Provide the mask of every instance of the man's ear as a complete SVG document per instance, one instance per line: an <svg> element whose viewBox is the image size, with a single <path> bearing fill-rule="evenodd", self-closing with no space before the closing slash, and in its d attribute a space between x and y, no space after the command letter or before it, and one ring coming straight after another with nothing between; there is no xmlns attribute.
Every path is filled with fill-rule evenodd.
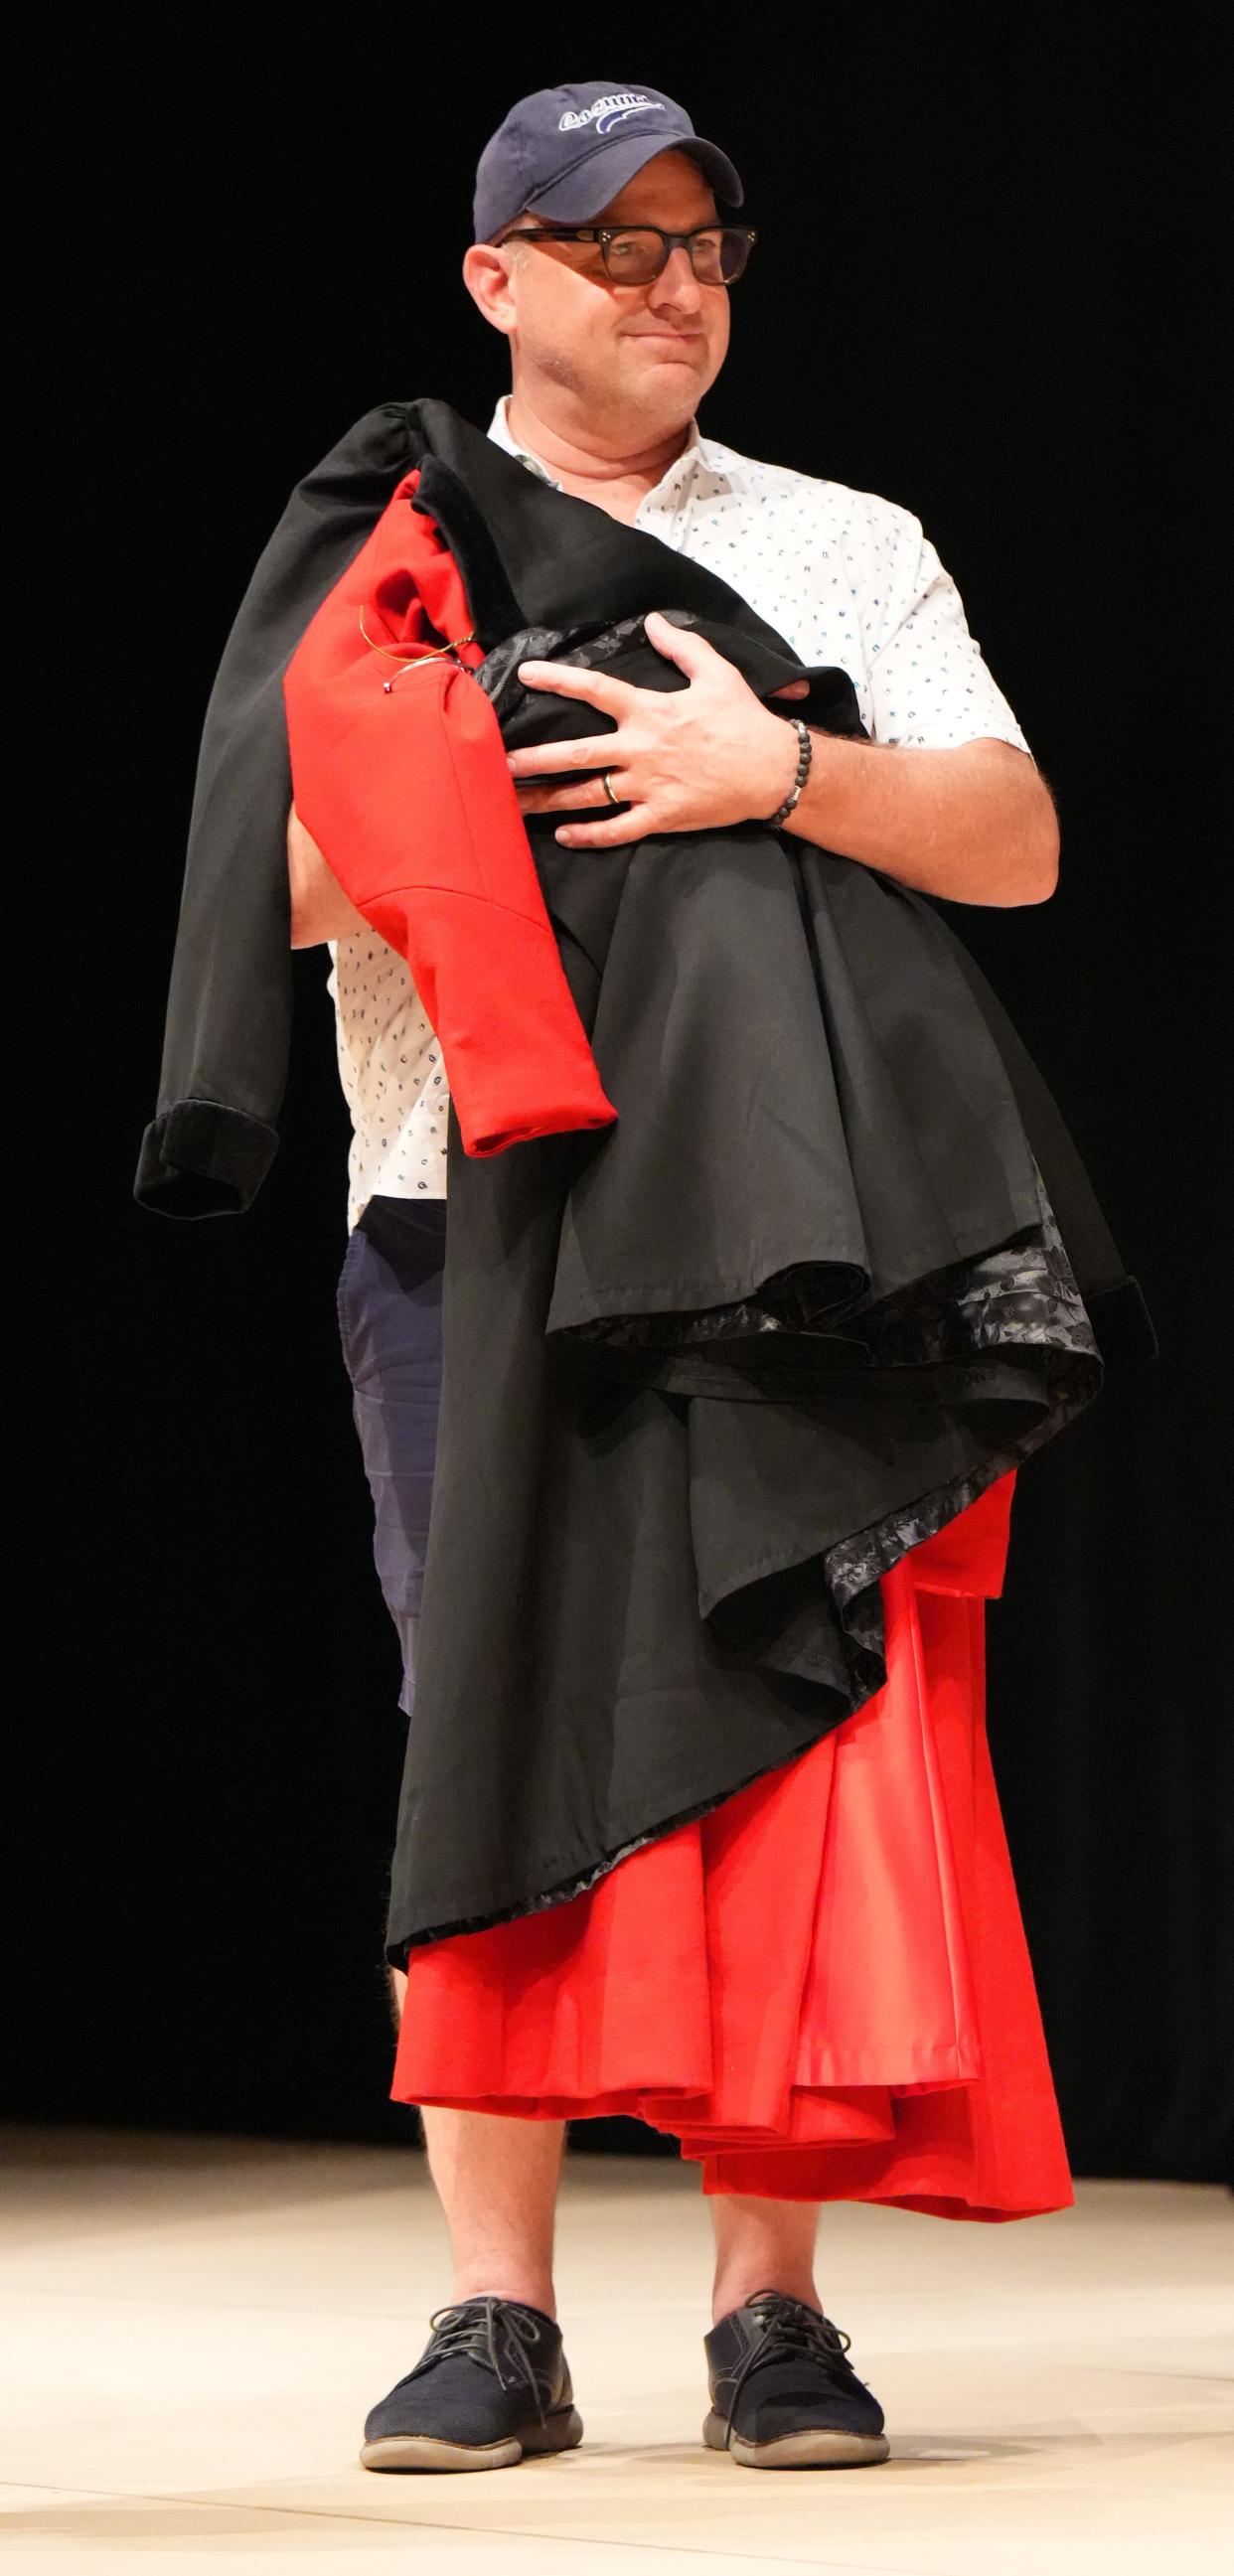
<svg viewBox="0 0 1234 2576"><path fill-rule="evenodd" d="M512 335L516 321L515 301L510 277L511 255L493 244L470 244L464 255L462 265L463 281L486 321L508 337Z"/></svg>

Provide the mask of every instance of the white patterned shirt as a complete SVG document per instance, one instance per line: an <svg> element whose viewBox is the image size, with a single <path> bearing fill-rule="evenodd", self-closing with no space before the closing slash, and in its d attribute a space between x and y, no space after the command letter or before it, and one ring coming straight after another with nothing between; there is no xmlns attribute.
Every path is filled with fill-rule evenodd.
<svg viewBox="0 0 1234 2576"><path fill-rule="evenodd" d="M721 576L810 665L840 665L853 680L862 721L876 743L945 748L988 736L1030 749L968 629L960 593L913 513L880 496L743 456L700 433L695 421L685 450L640 503L634 524ZM370 1195L445 1197L449 1090L441 1050L405 962L371 931L330 944L329 990L335 1003L339 1068L354 1127L349 1163L348 1224L354 1228ZM488 432L497 444L550 482L546 469L512 440L502 397Z"/></svg>

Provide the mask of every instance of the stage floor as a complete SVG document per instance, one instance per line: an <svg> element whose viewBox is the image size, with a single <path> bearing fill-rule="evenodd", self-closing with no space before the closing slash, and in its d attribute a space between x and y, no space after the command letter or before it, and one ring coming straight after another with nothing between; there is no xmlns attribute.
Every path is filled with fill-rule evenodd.
<svg viewBox="0 0 1234 2576"><path fill-rule="evenodd" d="M1073 2213L996 2228L842 2205L823 2214L821 2294L886 2409L893 2456L883 2467L847 2472L753 2474L700 2447L710 2228L693 2171L673 2161L573 2156L566 2171L559 2232L559 2301L586 2438L577 2452L486 2475L402 2477L364 2473L354 2457L365 2410L420 2355L430 2309L449 2295L443 2231L420 2155L396 2151L12 2128L3 2134L4 2214L0 2253L0 2471L5 2565L197 2571L301 2562L319 2576L395 2559L446 2576L657 2576L744 2576L789 2567L929 2576L1203 2576L1234 2561L1234 2203L1217 2189L1087 2183Z"/></svg>

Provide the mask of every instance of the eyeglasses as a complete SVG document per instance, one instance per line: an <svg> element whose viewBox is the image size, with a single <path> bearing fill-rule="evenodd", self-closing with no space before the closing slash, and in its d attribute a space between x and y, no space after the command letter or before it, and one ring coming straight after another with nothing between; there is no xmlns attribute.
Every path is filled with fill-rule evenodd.
<svg viewBox="0 0 1234 2576"><path fill-rule="evenodd" d="M652 281L663 272L673 249L679 246L687 250L695 278L706 284L729 285L743 273L758 233L749 227L705 225L683 233L667 231L657 225L625 227L524 228L502 236L498 247L512 241L551 242L573 241L599 244L606 274L613 283L638 286Z"/></svg>

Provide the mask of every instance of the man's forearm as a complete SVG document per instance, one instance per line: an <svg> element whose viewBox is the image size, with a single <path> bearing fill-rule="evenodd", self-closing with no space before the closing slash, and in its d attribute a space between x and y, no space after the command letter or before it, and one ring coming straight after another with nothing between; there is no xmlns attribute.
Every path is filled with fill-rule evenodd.
<svg viewBox="0 0 1234 2576"><path fill-rule="evenodd" d="M785 829L918 889L955 902L1009 907L1045 901L1057 884L1059 837L1052 797L1031 760L1015 746L990 739L942 749L908 748L855 741L816 733L810 775Z"/></svg>

